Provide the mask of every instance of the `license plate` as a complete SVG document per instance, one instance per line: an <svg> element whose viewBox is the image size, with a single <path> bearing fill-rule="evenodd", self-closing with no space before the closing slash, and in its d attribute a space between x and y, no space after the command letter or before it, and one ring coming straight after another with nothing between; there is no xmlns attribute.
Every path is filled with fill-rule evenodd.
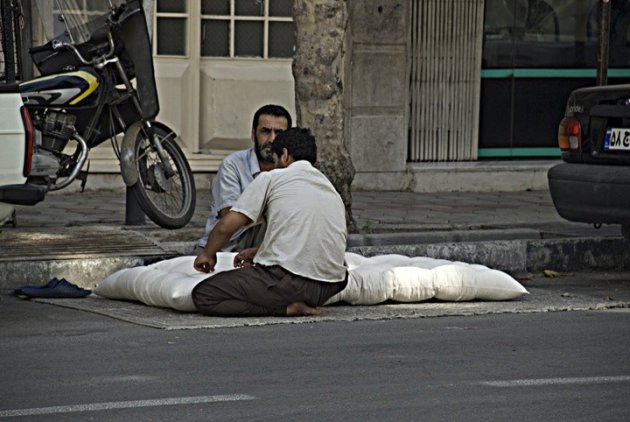
<svg viewBox="0 0 630 422"><path fill-rule="evenodd" d="M622 151L630 151L630 129L626 128L621 129L619 128L609 128L606 132L603 146L605 151L621 150Z"/></svg>

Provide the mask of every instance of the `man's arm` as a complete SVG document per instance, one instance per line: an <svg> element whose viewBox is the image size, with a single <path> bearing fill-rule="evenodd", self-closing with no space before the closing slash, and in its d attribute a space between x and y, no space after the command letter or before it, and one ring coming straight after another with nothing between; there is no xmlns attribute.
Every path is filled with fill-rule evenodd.
<svg viewBox="0 0 630 422"><path fill-rule="evenodd" d="M194 262L194 268L198 271L209 273L214 270L216 262L216 254L223 246L227 244L232 236L237 230L251 222L251 219L244 214L234 211L228 211L217 223L208 236L208 240L206 245L202 252L198 255Z"/></svg>
<svg viewBox="0 0 630 422"><path fill-rule="evenodd" d="M213 184L212 191L213 205L218 218L222 218L236 202L244 190L243 186L248 184L247 180L251 178L239 164L241 159L238 156L239 152L226 156L220 166Z"/></svg>
<svg viewBox="0 0 630 422"><path fill-rule="evenodd" d="M224 208L220 210L219 210L218 214L218 218L221 219L230 211L231 207L232 206Z"/></svg>

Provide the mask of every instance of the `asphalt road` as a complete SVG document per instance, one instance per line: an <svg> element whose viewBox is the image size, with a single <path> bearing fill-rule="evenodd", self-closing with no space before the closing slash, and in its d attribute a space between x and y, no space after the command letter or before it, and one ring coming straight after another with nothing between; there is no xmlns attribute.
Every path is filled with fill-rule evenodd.
<svg viewBox="0 0 630 422"><path fill-rule="evenodd" d="M85 312L21 300L3 295L0 299L0 323L2 367L0 382L0 420L101 420L266 421L289 420L314 421L360 421L531 420L612 421L627 420L630 407L630 309L600 311L515 314L377 321L334 322L214 329L168 331L144 327Z"/></svg>

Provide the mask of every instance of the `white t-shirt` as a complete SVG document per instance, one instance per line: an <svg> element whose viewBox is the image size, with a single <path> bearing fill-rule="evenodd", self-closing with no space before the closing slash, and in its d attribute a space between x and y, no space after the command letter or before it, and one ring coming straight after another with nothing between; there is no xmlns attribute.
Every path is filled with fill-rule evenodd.
<svg viewBox="0 0 630 422"><path fill-rule="evenodd" d="M338 282L344 280L346 272L344 261L347 234L344 205L339 195L327 178L307 161L301 159L291 164L286 168L260 173L245 190L231 210L247 215L253 222L263 217L267 224L265 236L253 263L264 265L279 265L294 274L323 282Z"/></svg>

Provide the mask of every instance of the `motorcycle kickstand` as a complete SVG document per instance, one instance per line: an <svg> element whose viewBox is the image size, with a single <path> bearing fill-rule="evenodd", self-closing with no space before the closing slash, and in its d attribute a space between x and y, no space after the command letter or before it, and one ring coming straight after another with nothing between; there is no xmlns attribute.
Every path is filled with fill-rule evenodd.
<svg viewBox="0 0 630 422"><path fill-rule="evenodd" d="M77 176L76 179L81 181L81 193L85 192L84 191L87 180L89 174L90 160L88 160L87 166L86 170L81 170Z"/></svg>

